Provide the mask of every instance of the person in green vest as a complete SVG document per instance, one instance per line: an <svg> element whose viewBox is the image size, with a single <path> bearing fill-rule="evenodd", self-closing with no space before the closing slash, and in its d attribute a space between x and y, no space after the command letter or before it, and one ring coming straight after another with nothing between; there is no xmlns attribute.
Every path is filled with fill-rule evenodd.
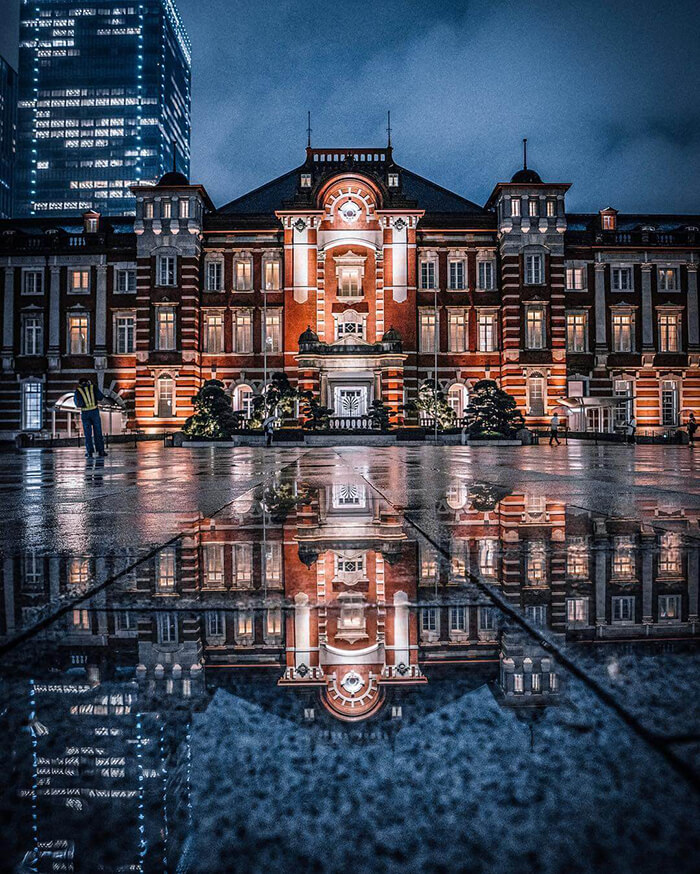
<svg viewBox="0 0 700 874"><path fill-rule="evenodd" d="M80 410L85 442L85 458L91 458L96 448L98 457L105 457L107 454L105 450L98 402L106 399L98 387L89 378L84 377L79 382L74 394L75 407Z"/></svg>

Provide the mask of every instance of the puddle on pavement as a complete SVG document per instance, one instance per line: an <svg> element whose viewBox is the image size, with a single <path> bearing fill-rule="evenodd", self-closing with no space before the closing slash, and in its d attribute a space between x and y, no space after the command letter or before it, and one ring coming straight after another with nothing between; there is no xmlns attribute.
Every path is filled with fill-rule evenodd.
<svg viewBox="0 0 700 874"><path fill-rule="evenodd" d="M4 558L3 730L7 754L2 799L6 853L16 871L458 871L690 871L693 867L698 778L697 661L700 530L697 511L662 511L653 499L635 503L636 518L603 517L545 496L464 479L403 512L356 473L281 474L212 517L183 520L181 537L150 555L44 555L30 550Z"/></svg>

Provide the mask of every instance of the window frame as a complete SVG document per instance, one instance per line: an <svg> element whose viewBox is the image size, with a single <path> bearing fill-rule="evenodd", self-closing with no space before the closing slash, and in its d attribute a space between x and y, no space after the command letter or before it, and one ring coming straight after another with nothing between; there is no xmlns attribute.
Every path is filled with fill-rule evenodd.
<svg viewBox="0 0 700 874"><path fill-rule="evenodd" d="M525 325L524 348L528 351L539 351L547 349L547 340L546 307L544 303L529 303L525 305ZM541 317L539 331L541 338L541 342L538 346L533 343L533 335L531 331L535 323L531 321L531 316L538 312Z"/></svg>
<svg viewBox="0 0 700 874"><path fill-rule="evenodd" d="M156 287L175 287L177 284L177 256L172 253L158 253L156 261Z"/></svg>
<svg viewBox="0 0 700 874"><path fill-rule="evenodd" d="M71 294L90 294L91 290L91 272L90 268L78 267L69 268L68 279L68 292ZM75 284L75 277L79 275L79 285Z"/></svg>
<svg viewBox="0 0 700 874"><path fill-rule="evenodd" d="M524 255L524 273L523 284L530 286L539 286L545 284L545 267L544 256L542 252L526 252Z"/></svg>
<svg viewBox="0 0 700 874"><path fill-rule="evenodd" d="M575 354L587 353L589 351L588 322L588 310L570 310L566 312L566 351ZM572 339L576 341L579 328L581 332L580 339L582 343L571 342ZM571 336L571 328L574 327L574 337ZM575 323L577 319L582 320L580 324ZM578 344L582 348L575 348Z"/></svg>
<svg viewBox="0 0 700 874"><path fill-rule="evenodd" d="M253 328L253 312L251 308L237 307L232 310L232 352L238 355L246 355L253 354L254 345ZM246 317L248 320L246 335L246 343L240 343L239 340L243 335L242 331L245 326L245 321ZM247 345L248 348L239 348Z"/></svg>
<svg viewBox="0 0 700 874"><path fill-rule="evenodd" d="M611 290L615 292L621 292L623 293L634 292L634 272L632 266L628 265L611 265ZM627 287L623 287L622 276L629 277L626 281L628 283Z"/></svg>
<svg viewBox="0 0 700 874"><path fill-rule="evenodd" d="M44 313L35 310L21 313L21 354L24 356L35 357L44 355ZM27 343L29 324L30 320L36 322L37 324L32 332L32 344L33 350L29 351L29 344Z"/></svg>
<svg viewBox="0 0 700 874"><path fill-rule="evenodd" d="M452 256L448 260L448 290L461 291L467 289L467 266L465 257Z"/></svg>
<svg viewBox="0 0 700 874"><path fill-rule="evenodd" d="M439 324L440 320L439 313L435 312L434 308L429 308L419 308L419 352L426 354L433 354L439 350L438 340L439 334ZM426 338L423 331L431 326L424 324L424 321L432 320L432 341L426 344Z"/></svg>
<svg viewBox="0 0 700 874"><path fill-rule="evenodd" d="M636 320L634 310L612 310L610 317L611 333L611 349L613 353L631 354L635 352L636 348L636 340L635 336L636 328ZM624 318L629 319L629 349L620 348L623 344L616 341L616 332L618 336L618 340L622 336L619 332L624 325L624 322L616 321Z"/></svg>
<svg viewBox="0 0 700 874"><path fill-rule="evenodd" d="M421 257L419 263L419 288L423 290L435 291L438 287L438 276L437 259L434 257Z"/></svg>
<svg viewBox="0 0 700 874"><path fill-rule="evenodd" d="M448 307L447 311L448 327L448 351L455 354L464 354L469 352L469 309ZM456 330L453 337L453 328L456 319L458 321Z"/></svg>
<svg viewBox="0 0 700 874"><path fill-rule="evenodd" d="M477 262L477 288L481 291L491 291L495 289L496 285L495 280L496 264L495 259L479 259Z"/></svg>
<svg viewBox="0 0 700 874"><path fill-rule="evenodd" d="M683 352L682 338L682 313L679 311L666 311L662 310L657 312L657 326L658 348L659 353L668 354L675 354ZM673 319L673 326L662 324L670 319Z"/></svg>
<svg viewBox="0 0 700 874"><path fill-rule="evenodd" d="M224 263L223 258L207 258L205 262L205 291L219 292L224 290ZM214 274L215 282L212 281L213 277L212 274Z"/></svg>
<svg viewBox="0 0 700 874"><path fill-rule="evenodd" d="M672 292L678 292L681 290L680 275L680 270L678 266L670 265L659 265L657 269L657 285L659 291ZM668 277L662 280L663 273L668 274L672 274L673 278L673 286L668 286Z"/></svg>
<svg viewBox="0 0 700 874"><path fill-rule="evenodd" d="M170 352L177 351L178 346L177 329L177 307L173 304L159 304L154 307L154 339L155 351ZM166 313L172 314L172 345L164 345L161 331L165 324L161 322L161 317Z"/></svg>
<svg viewBox="0 0 700 874"><path fill-rule="evenodd" d="M131 355L135 354L136 348L136 311L119 311L114 313L113 320L113 346L115 355ZM131 318L131 349L126 349L122 350L120 347L120 322ZM128 339L128 329L125 337Z"/></svg>
<svg viewBox="0 0 700 874"><path fill-rule="evenodd" d="M91 321L89 311L77 311L67 312L67 335L66 340L67 354L73 356L90 355L90 341ZM71 324L73 319L85 319L85 348L81 351L74 351L72 341L72 326Z"/></svg>
<svg viewBox="0 0 700 874"><path fill-rule="evenodd" d="M135 294L137 290L137 273L136 268L115 266L114 285L114 294ZM120 289L120 281L122 276L126 276L125 287ZM133 278L133 288L129 287L132 284L128 281L131 275Z"/></svg>
<svg viewBox="0 0 700 874"><path fill-rule="evenodd" d="M44 293L45 277L45 271L41 268L28 268L22 268L21 295L40 295ZM30 290L28 289L29 281L29 276L34 277L39 277L39 284L40 288L36 290L36 278L33 284L35 287Z"/></svg>
<svg viewBox="0 0 700 874"><path fill-rule="evenodd" d="M224 354L225 350L225 319L224 310L204 308L202 314L202 349L203 353L213 355ZM219 327L217 344L213 344L219 348L212 348L211 337L211 331L212 327ZM218 326L210 324L212 319L217 319L221 322Z"/></svg>
<svg viewBox="0 0 700 874"><path fill-rule="evenodd" d="M35 378L29 378L21 381L20 400L20 423L22 431L41 431L43 427L44 411L44 395L45 393L43 381ZM38 404L34 405L33 411L28 404L28 395L33 395L38 396ZM31 424L28 417L33 413L38 415L38 424Z"/></svg>

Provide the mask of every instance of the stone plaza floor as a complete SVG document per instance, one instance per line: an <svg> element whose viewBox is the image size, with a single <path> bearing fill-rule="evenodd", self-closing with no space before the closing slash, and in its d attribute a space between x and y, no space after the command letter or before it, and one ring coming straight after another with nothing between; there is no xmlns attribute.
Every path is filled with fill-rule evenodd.
<svg viewBox="0 0 700 874"><path fill-rule="evenodd" d="M619 872L696 871L699 856L700 720L698 669L700 557L700 447L571 444L559 447L165 448L156 443L113 447L107 459L87 461L77 448L0 453L2 585L0 636L1 723L5 752L0 798L2 870L106 872Z"/></svg>

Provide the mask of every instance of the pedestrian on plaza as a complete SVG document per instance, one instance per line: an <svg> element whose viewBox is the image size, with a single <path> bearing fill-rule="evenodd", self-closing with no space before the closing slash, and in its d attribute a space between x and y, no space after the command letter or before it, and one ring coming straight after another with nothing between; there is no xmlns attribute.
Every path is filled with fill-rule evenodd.
<svg viewBox="0 0 700 874"><path fill-rule="evenodd" d="M273 429L275 418L274 416L269 416L265 421L263 426L266 439L266 445L269 446L272 444L273 434Z"/></svg>
<svg viewBox="0 0 700 874"><path fill-rule="evenodd" d="M689 444L694 447L695 433L697 431L698 425L695 416L692 411L689 415L687 426L687 430L689 438Z"/></svg>
<svg viewBox="0 0 700 874"><path fill-rule="evenodd" d="M560 422L559 417L556 412L550 420L550 436L549 445L551 446L554 440L556 441L556 445L560 445L560 441L558 435L558 431Z"/></svg>
<svg viewBox="0 0 700 874"><path fill-rule="evenodd" d="M636 419L633 415L626 424L626 428L627 442L630 444L636 444L636 434L637 426Z"/></svg>
<svg viewBox="0 0 700 874"><path fill-rule="evenodd" d="M106 398L89 377L82 377L79 382L74 394L75 407L80 410L85 442L85 458L91 458L96 448L99 457L105 457L107 454L105 450L98 402Z"/></svg>

